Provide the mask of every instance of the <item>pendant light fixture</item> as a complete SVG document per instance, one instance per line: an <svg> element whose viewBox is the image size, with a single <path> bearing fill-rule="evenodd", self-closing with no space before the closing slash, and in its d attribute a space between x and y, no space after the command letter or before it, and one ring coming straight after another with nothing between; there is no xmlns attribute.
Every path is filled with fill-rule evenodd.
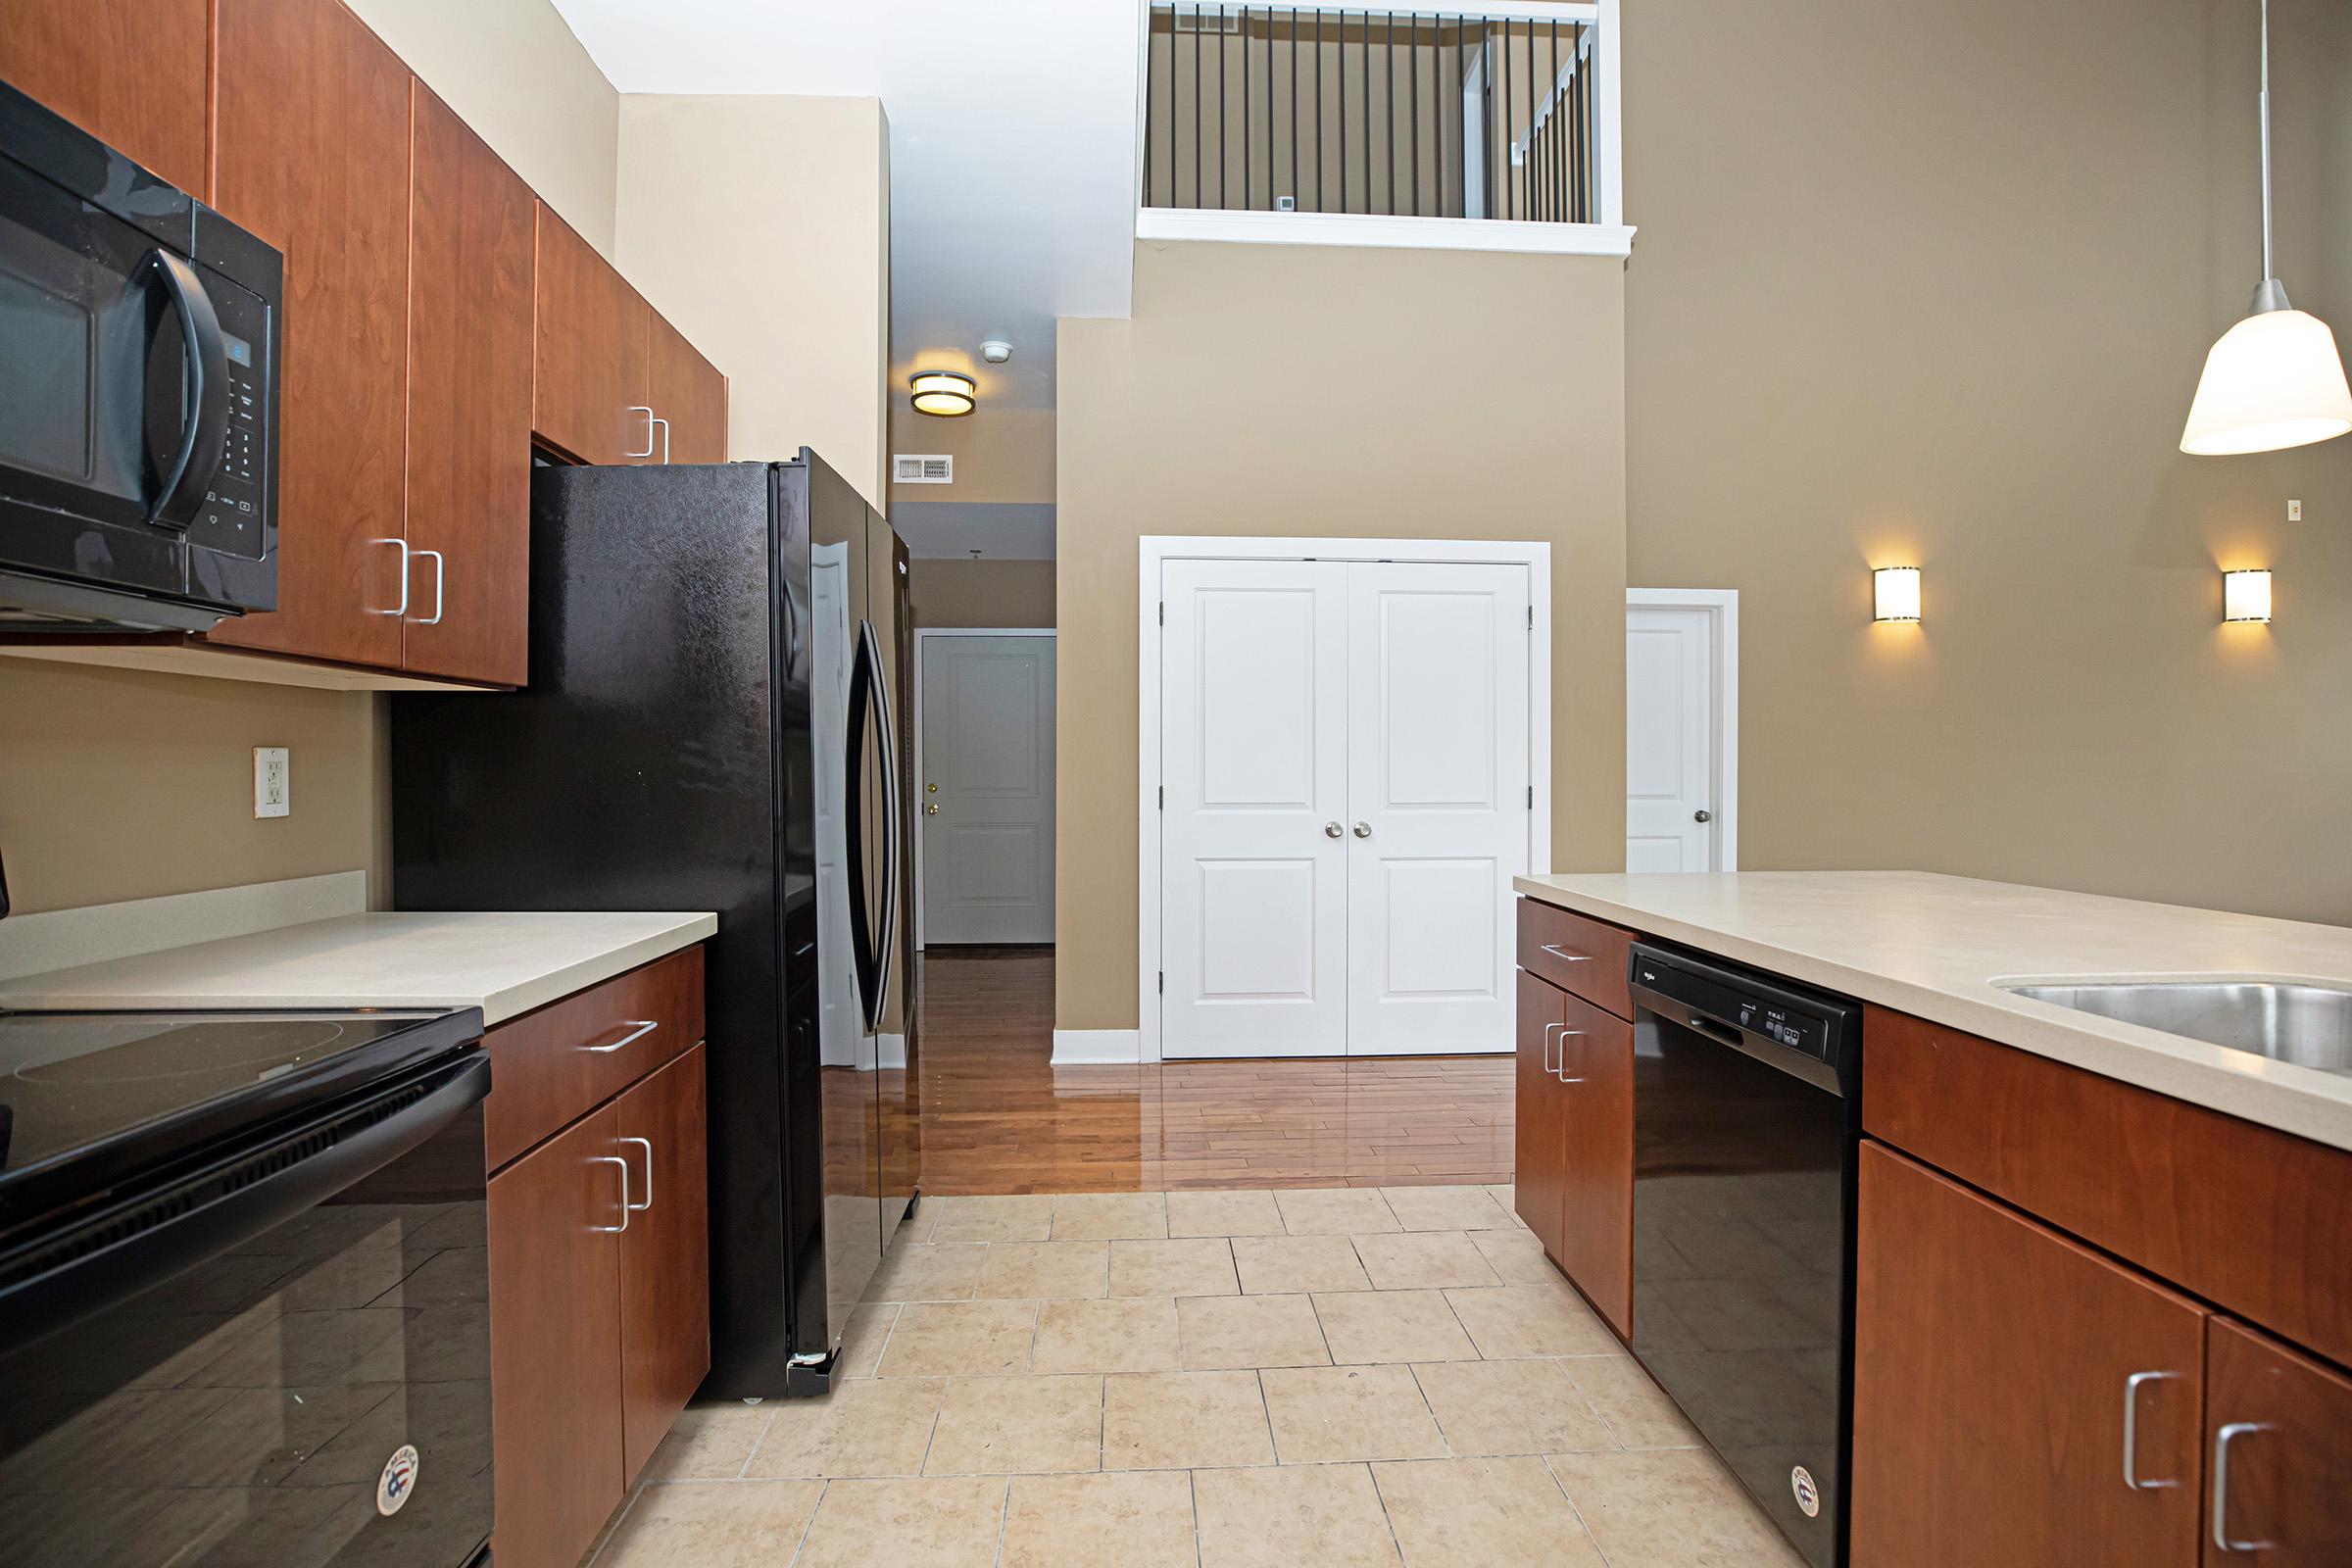
<svg viewBox="0 0 2352 1568"><path fill-rule="evenodd" d="M2262 235L2264 278L2255 291L2248 315L2220 338L2210 350L2180 442L2181 451L2196 455L2230 455L2285 449L2325 440L2352 431L2352 398L2333 334L2323 320L2291 307L2273 267L2271 145L2267 0L2261 0L2261 88L2259 100L2262 177Z"/></svg>

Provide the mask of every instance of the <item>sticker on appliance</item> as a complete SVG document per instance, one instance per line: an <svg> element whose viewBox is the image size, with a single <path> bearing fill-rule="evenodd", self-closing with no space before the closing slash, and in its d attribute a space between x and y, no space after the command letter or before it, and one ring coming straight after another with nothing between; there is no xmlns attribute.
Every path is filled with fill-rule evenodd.
<svg viewBox="0 0 2352 1568"><path fill-rule="evenodd" d="M402 1445L387 1460L380 1475L376 1492L375 1504L380 1516L391 1517L404 1506L414 1493L419 1465L418 1450L412 1445Z"/></svg>
<svg viewBox="0 0 2352 1568"><path fill-rule="evenodd" d="M1821 1499L1815 1480L1803 1465L1793 1466L1790 1475L1791 1490L1798 1507L1808 1519L1817 1517L1820 1511Z"/></svg>

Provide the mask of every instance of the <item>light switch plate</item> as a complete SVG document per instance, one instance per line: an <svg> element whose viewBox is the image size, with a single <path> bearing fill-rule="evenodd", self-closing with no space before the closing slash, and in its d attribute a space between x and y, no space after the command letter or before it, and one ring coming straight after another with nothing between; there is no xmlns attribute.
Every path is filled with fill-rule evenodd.
<svg viewBox="0 0 2352 1568"><path fill-rule="evenodd" d="M257 818L284 817L290 815L290 750L282 747L255 747L254 752L254 813Z"/></svg>
<svg viewBox="0 0 2352 1568"><path fill-rule="evenodd" d="M2302 520L2302 502L2298 499L2290 499L2287 503L2287 521L2292 522L2298 522Z"/></svg>

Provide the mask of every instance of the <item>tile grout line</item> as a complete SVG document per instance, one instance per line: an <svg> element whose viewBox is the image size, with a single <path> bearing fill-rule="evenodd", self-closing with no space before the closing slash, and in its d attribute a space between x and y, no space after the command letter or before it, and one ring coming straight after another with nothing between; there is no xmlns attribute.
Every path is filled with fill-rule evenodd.
<svg viewBox="0 0 2352 1568"><path fill-rule="evenodd" d="M808 1540L812 1533L814 1522L830 1490L831 1480L826 1478L818 1480L818 1495L786 1562L786 1568L798 1563L806 1551Z"/></svg>
<svg viewBox="0 0 2352 1568"><path fill-rule="evenodd" d="M1592 1545L1594 1553L1603 1562L1603 1568L1610 1568L1608 1556L1575 1499L1552 1465L1550 1454L1540 1456L1545 1470L1568 1504Z"/></svg>

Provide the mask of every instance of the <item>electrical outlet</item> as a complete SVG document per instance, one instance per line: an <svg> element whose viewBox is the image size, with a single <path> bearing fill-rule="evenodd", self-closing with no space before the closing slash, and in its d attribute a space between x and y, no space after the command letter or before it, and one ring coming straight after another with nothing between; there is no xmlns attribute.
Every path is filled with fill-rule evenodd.
<svg viewBox="0 0 2352 1568"><path fill-rule="evenodd" d="M2290 499L2287 503L2287 521L2292 522L2298 522L2302 520L2302 502L2298 499Z"/></svg>
<svg viewBox="0 0 2352 1568"><path fill-rule="evenodd" d="M257 818L284 817L290 815L290 751L282 747L255 747L254 752L254 813Z"/></svg>

